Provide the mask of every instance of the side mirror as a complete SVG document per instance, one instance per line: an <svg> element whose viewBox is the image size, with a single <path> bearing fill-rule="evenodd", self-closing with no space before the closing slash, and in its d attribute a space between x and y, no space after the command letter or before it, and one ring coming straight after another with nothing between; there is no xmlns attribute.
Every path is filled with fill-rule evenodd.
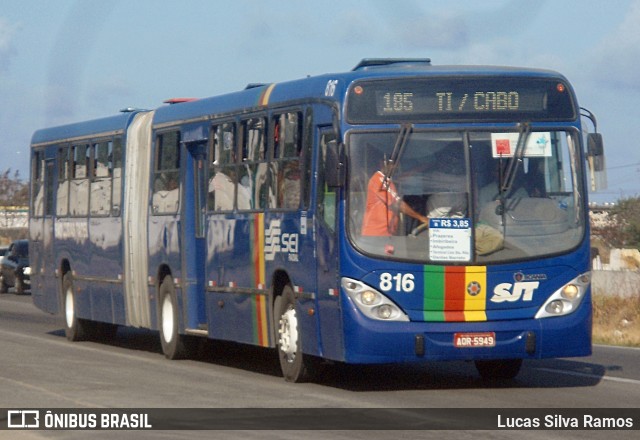
<svg viewBox="0 0 640 440"><path fill-rule="evenodd" d="M589 156L601 156L604 154L603 139L601 133L589 133L587 136L587 147Z"/></svg>
<svg viewBox="0 0 640 440"><path fill-rule="evenodd" d="M593 171L604 171L604 152L603 139L601 133L589 133L587 136L587 154L589 162L593 164Z"/></svg>
<svg viewBox="0 0 640 440"><path fill-rule="evenodd" d="M346 169L344 149L342 144L338 144L337 140L328 141L326 151L325 166L326 182L327 186L332 188L341 187L345 184L346 176Z"/></svg>
<svg viewBox="0 0 640 440"><path fill-rule="evenodd" d="M594 191L603 190L607 188L607 180L604 150L602 135L596 132L587 134L587 162L589 170L589 177L591 190Z"/></svg>

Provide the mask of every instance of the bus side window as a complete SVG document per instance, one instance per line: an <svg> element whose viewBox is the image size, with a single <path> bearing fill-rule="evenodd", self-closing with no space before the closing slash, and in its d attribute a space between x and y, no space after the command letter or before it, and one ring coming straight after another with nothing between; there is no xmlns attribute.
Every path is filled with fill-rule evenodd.
<svg viewBox="0 0 640 440"><path fill-rule="evenodd" d="M311 165L313 141L314 130L313 129L313 118L312 107L308 107L305 113L305 119L303 132L302 157L303 162L302 169L302 179L303 193L302 208L306 210L310 207L310 202L312 182L312 170Z"/></svg>
<svg viewBox="0 0 640 440"><path fill-rule="evenodd" d="M235 123L231 122L227 122L213 127L211 149L209 156L209 175L207 205L209 211L231 211L234 207L235 195L237 179L236 160ZM238 204L244 207L249 203L244 199Z"/></svg>
<svg viewBox="0 0 640 440"><path fill-rule="evenodd" d="M242 163L239 168L238 187L238 209L261 210L267 206L268 192L268 177L266 159L266 141L265 119L261 117L259 118L252 118L242 122L242 148L241 159Z"/></svg>
<svg viewBox="0 0 640 440"><path fill-rule="evenodd" d="M89 179L88 181L90 162L90 158L88 154L90 151L89 146L85 144L79 144L72 147L73 166L71 179L69 183L69 211L72 216L85 216L88 214L89 194Z"/></svg>
<svg viewBox="0 0 640 440"><path fill-rule="evenodd" d="M111 179L110 158L112 154L113 144L110 140L93 144L93 174L91 178L91 185L90 210L92 216L106 216L110 214L111 204L112 184Z"/></svg>
<svg viewBox="0 0 640 440"><path fill-rule="evenodd" d="M156 141L156 148L154 172L154 183L152 201L152 210L154 214L173 214L177 213L180 205L180 189L179 185L180 179L180 131L170 131L158 135Z"/></svg>
<svg viewBox="0 0 640 440"><path fill-rule="evenodd" d="M112 177L113 181L112 186L112 214L116 216L120 216L120 210L122 194L122 138L118 137L114 139L113 144L112 154L110 158L110 168L112 171Z"/></svg>
<svg viewBox="0 0 640 440"><path fill-rule="evenodd" d="M274 170L276 178L276 208L289 209L296 209L300 206L301 196L301 160L303 133L302 112L290 112L276 116L274 127Z"/></svg>
<svg viewBox="0 0 640 440"><path fill-rule="evenodd" d="M323 220L333 233L336 227L336 195L335 188L326 186L325 173L325 163L327 151L327 146L329 142L336 139L335 133L329 133L321 135L320 143L320 147L318 165L318 176L316 189L317 193L317 200L316 207L318 217Z"/></svg>
<svg viewBox="0 0 640 440"><path fill-rule="evenodd" d="M70 177L69 146L65 146L58 149L58 184L56 192L56 215L59 217L63 217L68 215L69 182Z"/></svg>
<svg viewBox="0 0 640 440"><path fill-rule="evenodd" d="M44 175L44 162L43 158L44 154L42 151L37 151L33 153L32 164L31 178L32 190L31 188L32 196L31 215L34 217L41 217L44 212L44 183L43 179Z"/></svg>
<svg viewBox="0 0 640 440"><path fill-rule="evenodd" d="M55 167L55 161L52 159L47 159L45 162L45 189L46 193L45 208L45 216L52 216L54 213L54 189Z"/></svg>

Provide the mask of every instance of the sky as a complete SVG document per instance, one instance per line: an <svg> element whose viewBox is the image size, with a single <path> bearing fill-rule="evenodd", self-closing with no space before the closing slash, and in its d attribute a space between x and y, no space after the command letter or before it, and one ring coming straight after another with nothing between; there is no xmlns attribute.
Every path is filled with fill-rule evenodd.
<svg viewBox="0 0 640 440"><path fill-rule="evenodd" d="M609 188L590 195L591 200L601 202L640 196L640 143L634 135L640 119L640 0L482 0L353 0L180 0L0 0L0 171L17 169L24 180L29 176L29 142L35 129L111 115L126 107L158 108L165 99L176 97L206 97L242 89L249 83L277 82L352 69L363 57L431 58L433 64L509 65L550 69L563 73L574 86L580 105L595 113L605 144Z"/></svg>

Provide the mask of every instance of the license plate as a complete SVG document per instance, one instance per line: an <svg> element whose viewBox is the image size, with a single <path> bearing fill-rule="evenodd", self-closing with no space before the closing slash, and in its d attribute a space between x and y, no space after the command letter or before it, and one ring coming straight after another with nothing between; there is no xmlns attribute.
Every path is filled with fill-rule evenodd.
<svg viewBox="0 0 640 440"><path fill-rule="evenodd" d="M464 348L487 347L494 347L496 344L495 332L483 332L481 333L454 333L454 346L457 348Z"/></svg>

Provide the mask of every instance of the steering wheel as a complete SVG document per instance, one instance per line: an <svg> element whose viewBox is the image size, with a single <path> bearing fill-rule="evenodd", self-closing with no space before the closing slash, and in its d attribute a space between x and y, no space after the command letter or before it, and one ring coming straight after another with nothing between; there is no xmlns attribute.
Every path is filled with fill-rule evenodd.
<svg viewBox="0 0 640 440"><path fill-rule="evenodd" d="M424 223L422 223L416 227L411 231L410 235L414 237L416 237L424 232L424 231L428 230L428 224Z"/></svg>

